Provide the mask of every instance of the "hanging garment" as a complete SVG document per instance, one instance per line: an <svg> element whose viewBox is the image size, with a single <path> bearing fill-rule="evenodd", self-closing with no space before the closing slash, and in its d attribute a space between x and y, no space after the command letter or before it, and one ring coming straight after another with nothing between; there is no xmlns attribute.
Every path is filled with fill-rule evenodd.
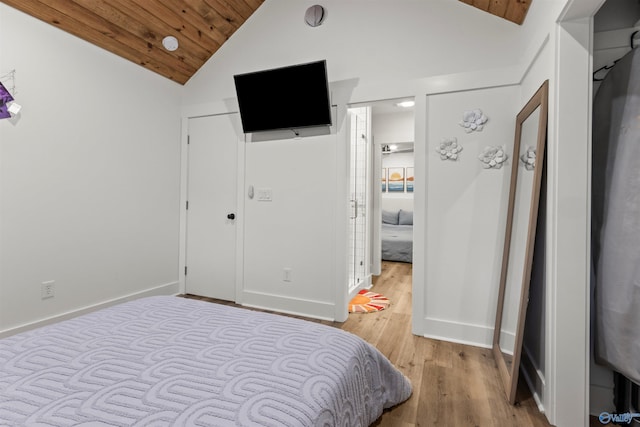
<svg viewBox="0 0 640 427"><path fill-rule="evenodd" d="M640 383L640 49L634 49L621 59L606 76L595 97L593 113L592 234L592 250L595 285L596 332L596 360L602 364L606 364L635 382Z"/></svg>

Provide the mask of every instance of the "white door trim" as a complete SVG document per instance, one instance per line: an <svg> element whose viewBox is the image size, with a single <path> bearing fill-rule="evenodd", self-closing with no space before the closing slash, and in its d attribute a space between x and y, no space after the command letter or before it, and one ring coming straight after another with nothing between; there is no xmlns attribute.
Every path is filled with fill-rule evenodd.
<svg viewBox="0 0 640 427"><path fill-rule="evenodd" d="M570 0L558 20L555 36L555 80L550 98L550 119L549 138L553 140L553 151L549 153L549 210L550 238L547 243L548 262L547 279L547 340L549 348L546 355L546 376L548 385L545 395L545 408L550 423L559 427L589 424L590 293L590 223L591 129L593 17L604 0Z"/></svg>
<svg viewBox="0 0 640 427"><path fill-rule="evenodd" d="M179 222L179 254L178 271L179 293L183 295L186 291L185 269L186 265L186 234L187 214L186 205L188 193L187 194L188 172L188 124L190 117L183 117L181 121L180 167L180 203L178 208L180 213Z"/></svg>

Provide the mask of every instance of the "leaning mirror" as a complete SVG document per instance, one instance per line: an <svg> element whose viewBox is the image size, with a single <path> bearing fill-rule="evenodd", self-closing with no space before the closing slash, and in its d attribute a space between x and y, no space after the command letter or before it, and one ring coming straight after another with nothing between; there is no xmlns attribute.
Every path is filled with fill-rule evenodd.
<svg viewBox="0 0 640 427"><path fill-rule="evenodd" d="M510 189L501 274L493 342L493 352L508 399L511 404L515 403L521 352L532 265L544 155L546 138L547 118L548 81L545 81L516 117L516 123Z"/></svg>

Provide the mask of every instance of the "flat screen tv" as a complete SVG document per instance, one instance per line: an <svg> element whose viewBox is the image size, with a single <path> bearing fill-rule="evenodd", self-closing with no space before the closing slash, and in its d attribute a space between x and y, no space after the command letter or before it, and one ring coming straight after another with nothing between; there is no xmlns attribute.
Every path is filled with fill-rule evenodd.
<svg viewBox="0 0 640 427"><path fill-rule="evenodd" d="M249 133L272 130L301 128L331 125L331 109L325 60L314 62L261 71L235 75L234 78L242 125L244 132Z"/></svg>

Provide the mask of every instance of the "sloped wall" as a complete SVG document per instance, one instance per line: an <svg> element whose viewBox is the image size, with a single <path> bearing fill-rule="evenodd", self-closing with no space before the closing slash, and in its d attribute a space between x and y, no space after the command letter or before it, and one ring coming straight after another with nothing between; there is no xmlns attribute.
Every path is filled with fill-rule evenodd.
<svg viewBox="0 0 640 427"><path fill-rule="evenodd" d="M438 0L429 2L404 0L398 2L384 1L350 1L330 0L322 3L326 10L326 19L323 25L311 29L303 20L305 10L314 3L309 1L267 0L187 84L185 88L183 104L188 105L204 104L235 99L232 75L236 74L321 59L327 59L329 81L334 82L355 79L361 84L367 82L402 81L483 69L506 67L518 62L519 49L528 42L523 28L457 1ZM302 94L290 94L294 98Z"/></svg>

